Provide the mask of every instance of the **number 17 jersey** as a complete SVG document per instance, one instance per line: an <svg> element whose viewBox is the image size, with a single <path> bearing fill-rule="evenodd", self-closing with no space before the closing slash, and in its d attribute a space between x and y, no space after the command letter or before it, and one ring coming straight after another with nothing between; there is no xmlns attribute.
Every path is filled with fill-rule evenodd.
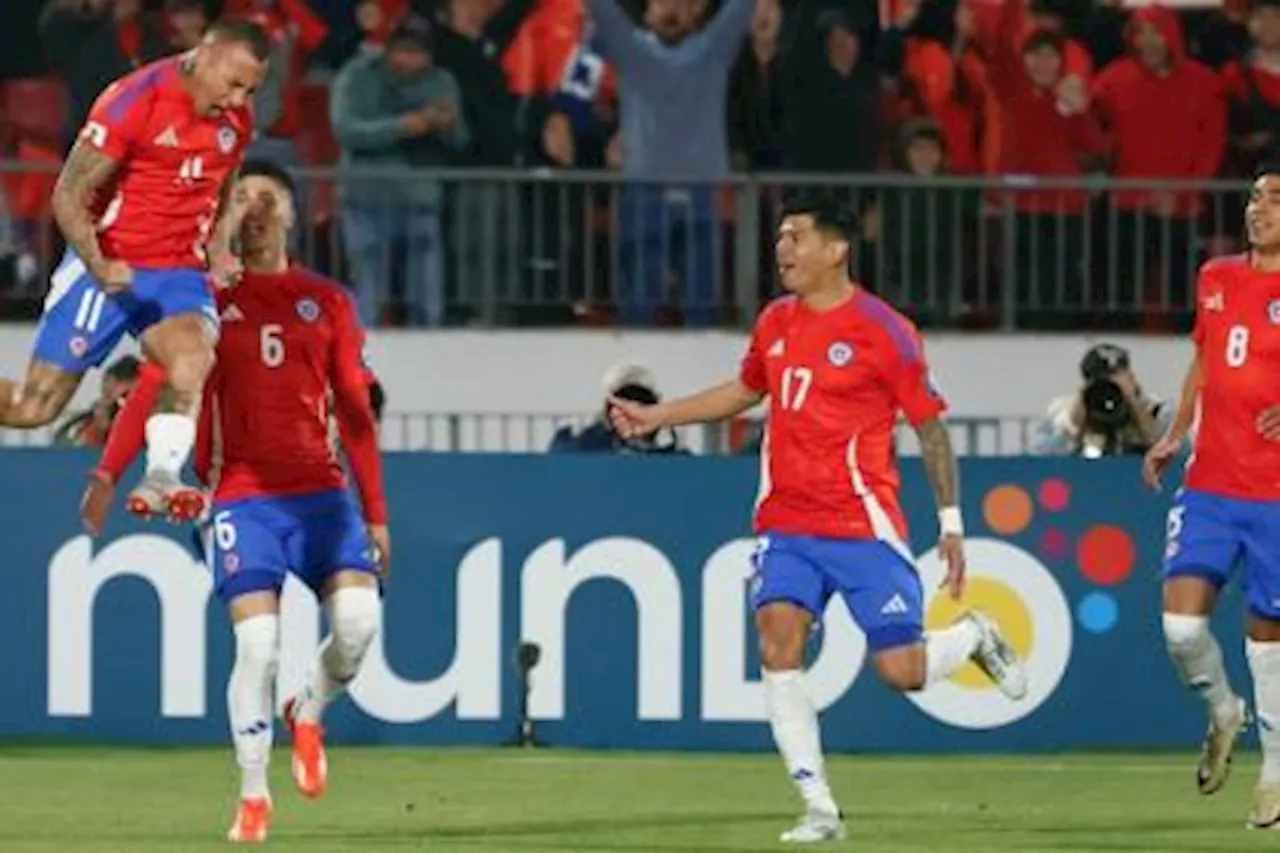
<svg viewBox="0 0 1280 853"><path fill-rule="evenodd" d="M1258 432L1256 420L1265 409L1280 403L1280 273L1261 272L1252 268L1246 254L1212 259L1202 267L1197 283L1196 321L1192 335L1200 362L1202 379L1199 394L1199 425L1184 485L1190 489L1228 497L1261 500L1280 500L1280 442L1268 441Z"/></svg>

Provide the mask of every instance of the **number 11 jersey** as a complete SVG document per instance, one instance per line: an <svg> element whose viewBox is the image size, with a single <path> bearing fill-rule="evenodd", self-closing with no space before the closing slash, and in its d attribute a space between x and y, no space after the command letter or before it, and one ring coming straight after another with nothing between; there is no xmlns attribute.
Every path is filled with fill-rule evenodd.
<svg viewBox="0 0 1280 853"><path fill-rule="evenodd" d="M1280 442L1269 441L1260 435L1255 421L1264 410L1280 403L1280 273L1259 272L1250 266L1247 254L1212 259L1201 268L1197 283L1196 321L1192 335L1200 362L1199 425L1184 485L1190 489L1233 498L1280 501Z"/></svg>

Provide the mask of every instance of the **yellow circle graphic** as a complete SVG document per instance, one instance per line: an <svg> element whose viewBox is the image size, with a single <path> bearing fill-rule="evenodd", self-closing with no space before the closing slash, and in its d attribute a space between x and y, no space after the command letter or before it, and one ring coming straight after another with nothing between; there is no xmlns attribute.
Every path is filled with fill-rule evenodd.
<svg viewBox="0 0 1280 853"><path fill-rule="evenodd" d="M925 619L926 630L935 630L947 627L968 610L981 610L995 620L1007 640L1024 659L1029 659L1034 648L1035 632L1032 617L1022 599L1015 591L1002 581L977 574L969 577L964 594L960 601L953 600L950 595L935 595L928 608ZM972 662L968 662L951 676L950 680L963 687L975 690L990 689L991 681ZM981 572L980 567L975 567L974 572Z"/></svg>

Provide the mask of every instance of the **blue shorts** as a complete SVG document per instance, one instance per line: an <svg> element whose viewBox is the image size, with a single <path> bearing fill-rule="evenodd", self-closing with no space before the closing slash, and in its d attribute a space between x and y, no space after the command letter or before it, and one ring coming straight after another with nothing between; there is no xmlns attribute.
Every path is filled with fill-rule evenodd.
<svg viewBox="0 0 1280 853"><path fill-rule="evenodd" d="M261 497L214 503L203 546L218 595L225 603L242 594L267 590L279 593L289 572L318 594L326 580L341 569L378 573L374 547L351 494L345 490L332 490L289 497Z"/></svg>
<svg viewBox="0 0 1280 853"><path fill-rule="evenodd" d="M781 601L793 603L820 619L830 597L837 592L842 595L855 621L866 635L869 649L877 651L915 643L922 638L923 612L923 591L916 568L889 545L877 540L850 540L767 534L762 537L753 558L755 573L752 584L752 603L754 608Z"/></svg>
<svg viewBox="0 0 1280 853"><path fill-rule="evenodd" d="M1247 604L1251 612L1267 620L1280 620L1280 501L1268 501L1237 499L1184 489L1179 492L1168 516L1164 570L1166 578L1185 576L1201 577L1219 588L1225 584L1237 566L1242 567Z"/></svg>
<svg viewBox="0 0 1280 853"><path fill-rule="evenodd" d="M136 337L152 326L169 317L200 312L216 326L219 322L215 299L205 272L194 269L135 269L132 287L111 296L104 292L79 258L68 250L52 277L50 289L36 335L33 358L56 365L73 374L83 374L88 368L99 366L112 352L126 333Z"/></svg>

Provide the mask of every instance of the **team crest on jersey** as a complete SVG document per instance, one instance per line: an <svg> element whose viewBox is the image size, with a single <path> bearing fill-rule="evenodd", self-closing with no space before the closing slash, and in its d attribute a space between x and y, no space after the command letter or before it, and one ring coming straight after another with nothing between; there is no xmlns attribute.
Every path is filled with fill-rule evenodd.
<svg viewBox="0 0 1280 853"><path fill-rule="evenodd" d="M82 336L77 336L70 339L67 347L74 358L82 358L87 351L88 347L88 340Z"/></svg>
<svg viewBox="0 0 1280 853"><path fill-rule="evenodd" d="M240 566L238 557L235 553L225 554L223 561L225 574L233 574L237 572Z"/></svg>
<svg viewBox="0 0 1280 853"><path fill-rule="evenodd" d="M296 310L299 317L307 323L313 323L319 318L320 312L318 304L313 300L309 298L305 298L296 302Z"/></svg>
<svg viewBox="0 0 1280 853"><path fill-rule="evenodd" d="M1270 323L1275 324L1280 324L1280 299L1275 299L1270 302L1268 306L1268 315Z"/></svg>
<svg viewBox="0 0 1280 853"><path fill-rule="evenodd" d="M844 342L836 342L830 345L827 354L828 360L833 366L842 367L848 364L853 358L853 350L851 346Z"/></svg>
<svg viewBox="0 0 1280 853"><path fill-rule="evenodd" d="M218 147L223 154L230 154L234 149L237 142L237 134L235 130L229 126L224 126L219 129L217 136Z"/></svg>

